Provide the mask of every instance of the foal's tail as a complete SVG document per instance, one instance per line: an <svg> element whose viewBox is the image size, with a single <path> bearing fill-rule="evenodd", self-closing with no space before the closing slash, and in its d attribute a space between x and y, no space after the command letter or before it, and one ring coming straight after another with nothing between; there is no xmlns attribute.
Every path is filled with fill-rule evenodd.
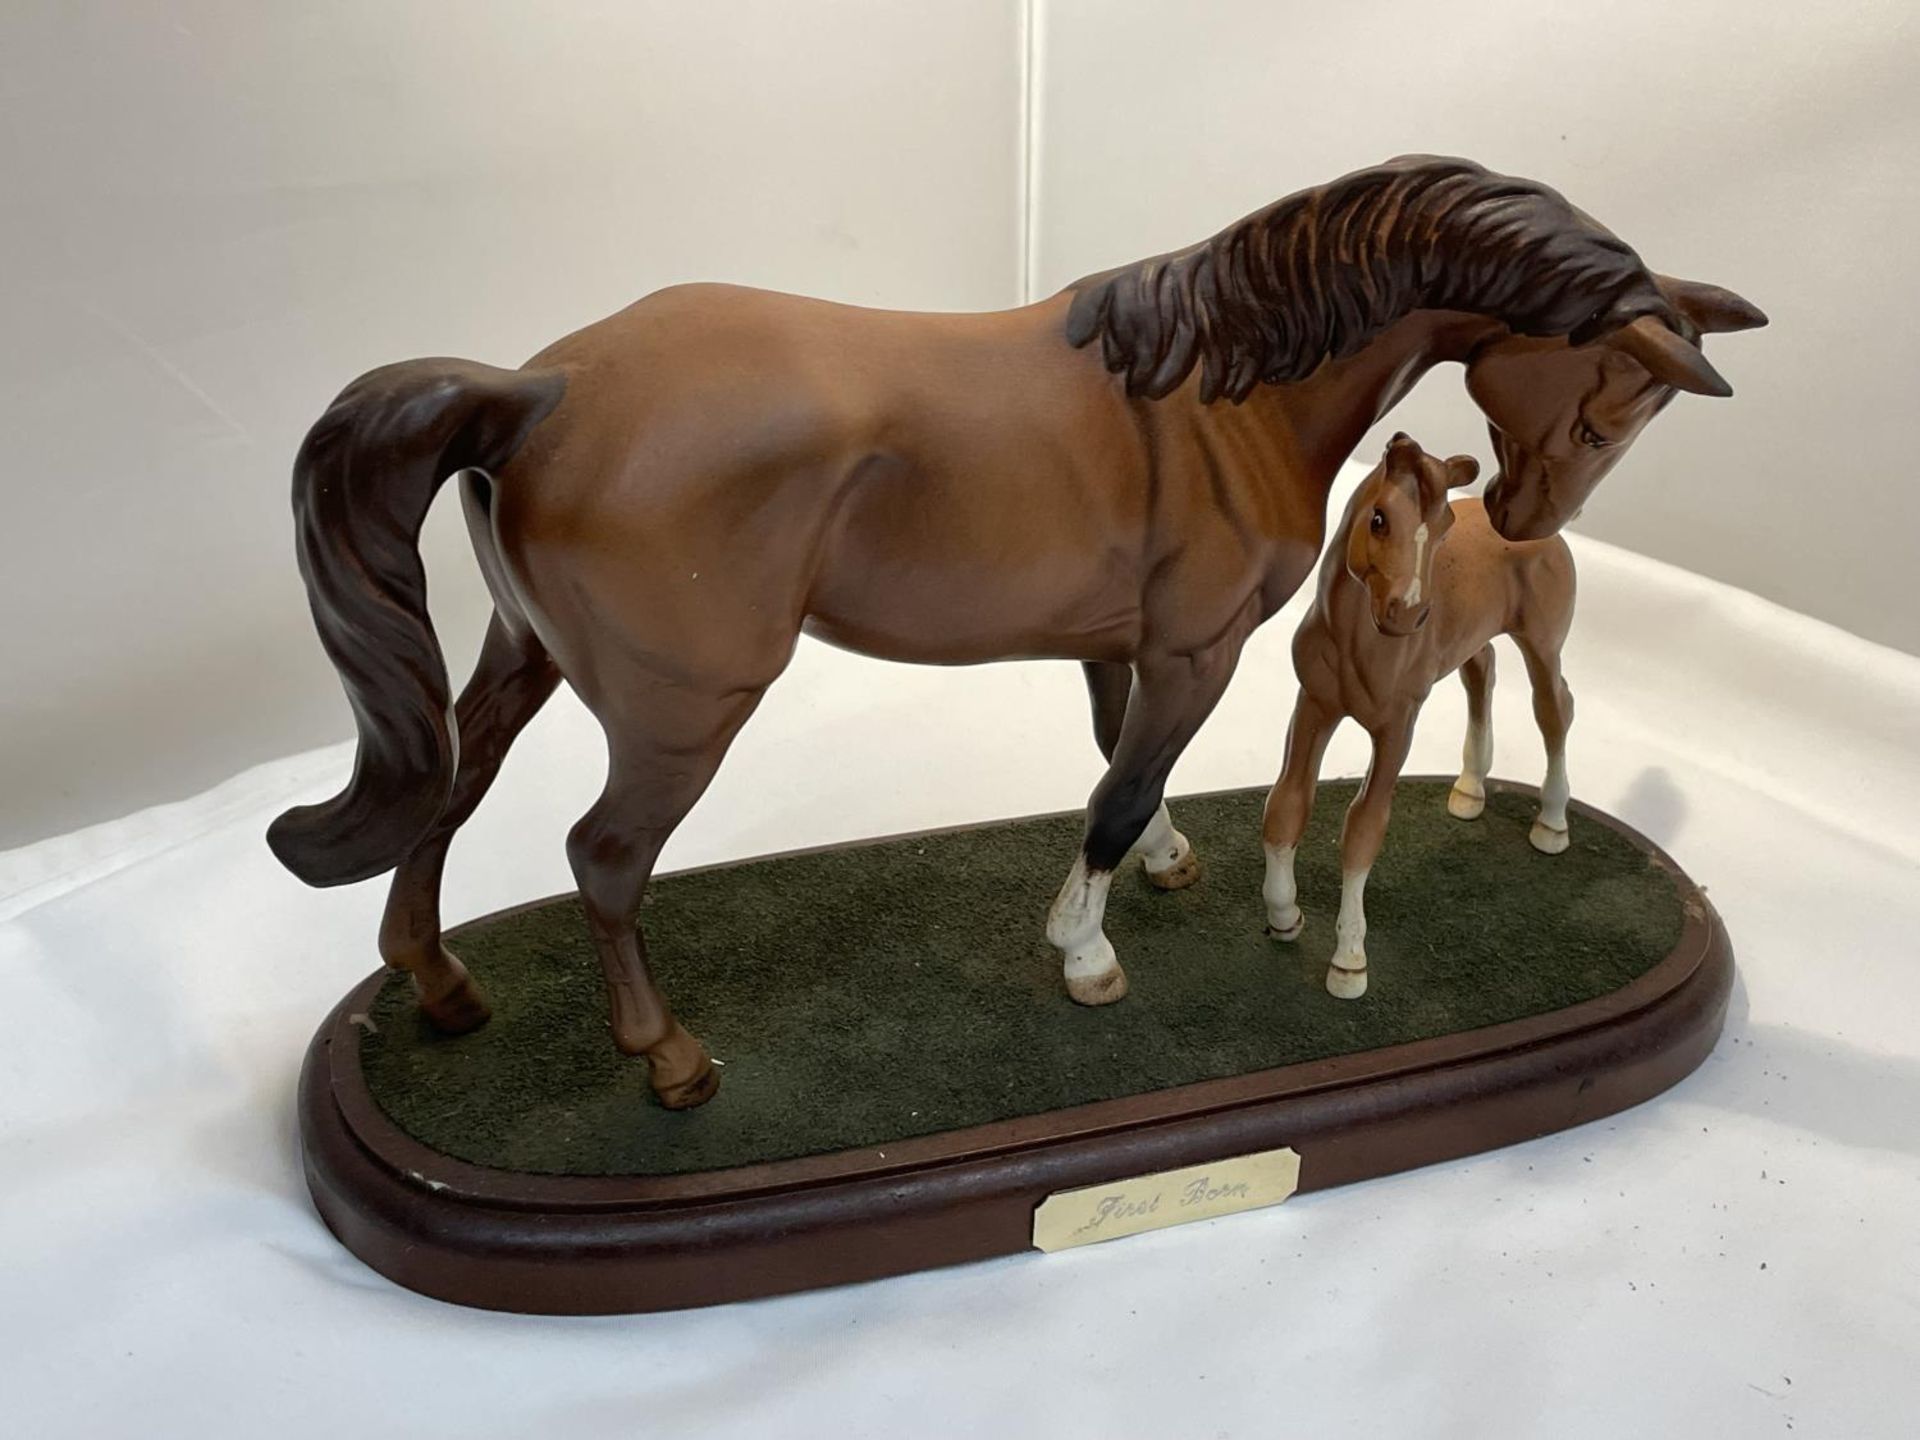
<svg viewBox="0 0 1920 1440"><path fill-rule="evenodd" d="M461 470L502 467L561 399L565 378L555 371L510 371L455 359L421 359L378 368L350 384L309 432L294 466L293 495L298 561L321 643L342 681L359 730L355 769L345 789L331 801L287 810L268 828L267 843L284 866L310 885L335 885L368 878L395 867L432 826L449 798L458 752L444 660L428 616L418 536L431 501L445 480Z"/></svg>

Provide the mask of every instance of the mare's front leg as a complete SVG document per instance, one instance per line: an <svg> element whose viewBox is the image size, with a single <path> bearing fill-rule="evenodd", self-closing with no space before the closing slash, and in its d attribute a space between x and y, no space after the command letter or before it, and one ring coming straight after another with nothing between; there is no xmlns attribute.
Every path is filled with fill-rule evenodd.
<svg viewBox="0 0 1920 1440"><path fill-rule="evenodd" d="M1297 939L1304 927L1304 917L1298 905L1295 866L1296 851L1311 815L1323 753L1341 717L1336 708L1314 697L1303 684L1288 728L1284 766L1268 797L1263 818L1263 844L1266 865L1263 892L1267 915L1267 934L1286 943Z"/></svg>
<svg viewBox="0 0 1920 1440"><path fill-rule="evenodd" d="M1173 764L1218 701L1231 677L1244 637L1238 634L1194 655L1142 658L1108 771L1092 795L1082 850L1052 907L1046 929L1048 940L1061 950L1068 993L1079 1003L1093 1005L1114 1002L1126 995L1127 979L1103 930L1104 912L1113 872L1163 809L1164 788Z"/></svg>
<svg viewBox="0 0 1920 1440"><path fill-rule="evenodd" d="M1368 875L1382 845L1390 814L1393 789L1408 754L1416 711L1411 711L1372 732L1373 752L1367 775L1347 812L1341 836L1342 894L1336 929L1336 945L1325 983L1329 992L1340 999L1358 999L1367 989L1367 961L1364 946L1365 934L1364 893Z"/></svg>
<svg viewBox="0 0 1920 1440"><path fill-rule="evenodd" d="M1186 887L1199 879L1200 867L1188 838L1174 828L1164 800L1150 819L1134 848L1141 854L1147 879L1159 889L1172 890ZM1105 760L1112 762L1125 720L1133 683L1132 666L1117 662L1082 662L1091 701L1096 742Z"/></svg>

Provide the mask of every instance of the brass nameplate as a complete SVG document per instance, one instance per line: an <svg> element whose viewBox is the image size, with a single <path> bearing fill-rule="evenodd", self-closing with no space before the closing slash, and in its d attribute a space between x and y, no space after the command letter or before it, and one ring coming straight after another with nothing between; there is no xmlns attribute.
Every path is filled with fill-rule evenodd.
<svg viewBox="0 0 1920 1440"><path fill-rule="evenodd" d="M1032 1243L1036 1249L1049 1252L1280 1203L1293 1194L1298 1185L1300 1158L1290 1147L1052 1194L1035 1211Z"/></svg>

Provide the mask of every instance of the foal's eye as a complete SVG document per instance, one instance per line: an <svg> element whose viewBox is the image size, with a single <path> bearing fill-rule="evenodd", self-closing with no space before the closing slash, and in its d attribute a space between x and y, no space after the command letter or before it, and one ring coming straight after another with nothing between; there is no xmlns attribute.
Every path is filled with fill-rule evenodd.
<svg viewBox="0 0 1920 1440"><path fill-rule="evenodd" d="M1388 521L1383 511L1375 509L1372 514L1370 521L1370 531L1377 536L1384 536L1387 531Z"/></svg>
<svg viewBox="0 0 1920 1440"><path fill-rule="evenodd" d="M1604 448L1612 443L1609 439L1595 430L1588 424L1581 422L1577 437L1581 444L1590 448Z"/></svg>

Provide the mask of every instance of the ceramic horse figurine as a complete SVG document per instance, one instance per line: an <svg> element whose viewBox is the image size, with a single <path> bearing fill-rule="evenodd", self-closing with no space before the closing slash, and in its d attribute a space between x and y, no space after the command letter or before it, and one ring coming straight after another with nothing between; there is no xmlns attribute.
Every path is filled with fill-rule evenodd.
<svg viewBox="0 0 1920 1440"><path fill-rule="evenodd" d="M560 340L515 371L449 358L390 364L351 383L313 427L294 465L295 540L317 630L346 690L360 734L356 768L338 797L282 815L267 836L279 859L308 883L337 885L395 870L379 942L385 961L412 974L425 1017L451 1033L483 1023L487 1003L441 938L440 879L450 840L489 787L512 740L564 678L603 725L610 759L605 791L568 836L568 852L607 983L614 1042L649 1061L655 1094L668 1106L695 1105L713 1093L717 1072L653 983L636 918L658 855L805 632L879 658L945 664L1056 656L1084 664L1106 772L1091 796L1083 844L1046 923L1076 1001L1118 1000L1126 980L1101 927L1111 876L1136 844L1162 883L1190 881L1198 867L1161 803L1169 770L1225 689L1246 638L1310 573L1334 476L1366 430L1436 364L1459 361L1502 455L1488 503L1495 528L1516 539L1553 532L1676 392L1729 395L1700 337L1765 323L1753 305L1718 287L1655 276L1632 249L1549 188L1450 159L1407 157L1280 200L1190 249L1091 277L1038 304L991 314L905 314L709 284L670 288ZM474 548L496 607L475 672L455 704L428 614L416 536L432 497L456 474Z"/></svg>
<svg viewBox="0 0 1920 1440"><path fill-rule="evenodd" d="M1367 730L1374 746L1369 770L1345 817L1341 838L1342 894L1326 988L1338 998L1357 999L1367 990L1364 890L1387 827L1394 787L1409 750L1416 718L1434 683L1457 669L1467 690L1469 718L1461 774L1448 798L1449 811L1463 820L1481 815L1492 754L1491 715L1495 636L1512 635L1525 661L1549 761L1530 841L1545 854L1561 853L1569 846L1565 744L1574 709L1559 663L1574 607L1575 575L1570 551L1558 535L1535 541L1503 540L1478 499L1447 502L1447 491L1475 481L1480 466L1468 456L1439 461L1399 433L1356 492L1322 562L1315 600L1294 639L1293 657L1300 688L1289 730L1283 771L1269 795L1263 825L1269 934L1294 941L1305 927L1294 877L1296 851L1311 812L1322 754L1339 720L1351 716Z"/></svg>

